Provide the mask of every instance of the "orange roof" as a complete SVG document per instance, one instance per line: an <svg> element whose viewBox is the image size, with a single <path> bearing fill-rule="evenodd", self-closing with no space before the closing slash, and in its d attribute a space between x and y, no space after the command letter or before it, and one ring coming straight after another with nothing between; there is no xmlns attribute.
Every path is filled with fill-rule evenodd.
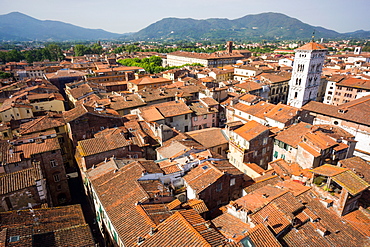
<svg viewBox="0 0 370 247"><path fill-rule="evenodd" d="M243 139L248 140L248 141L253 139L258 136L264 132L269 130L269 128L253 120L248 122L241 127L233 131L237 134L243 138Z"/></svg>
<svg viewBox="0 0 370 247"><path fill-rule="evenodd" d="M209 162L204 162L203 164L193 169L186 175L183 178L186 182L196 193L200 193L211 185L224 175L224 173L222 172L214 166Z"/></svg>
<svg viewBox="0 0 370 247"><path fill-rule="evenodd" d="M297 50L325 50L327 49L323 46L312 41L296 49Z"/></svg>
<svg viewBox="0 0 370 247"><path fill-rule="evenodd" d="M323 165L318 167L311 170L310 171L316 174L332 177L350 169L346 168L331 165L327 164L325 164Z"/></svg>
<svg viewBox="0 0 370 247"><path fill-rule="evenodd" d="M345 220L365 236L370 236L370 227L364 227L366 226L370 226L370 220L369 216L368 216L360 210L356 210L342 217L345 219Z"/></svg>
<svg viewBox="0 0 370 247"><path fill-rule="evenodd" d="M180 247L191 246L224 246L227 240L217 229L213 227L191 208L190 210L178 211L157 226L153 235L148 235L140 245L141 246L176 246Z"/></svg>
<svg viewBox="0 0 370 247"><path fill-rule="evenodd" d="M263 247L267 246L272 247L278 247L282 246L279 242L275 237L268 227L261 223L262 224L257 224L253 229L249 231L247 235L253 243L255 247Z"/></svg>

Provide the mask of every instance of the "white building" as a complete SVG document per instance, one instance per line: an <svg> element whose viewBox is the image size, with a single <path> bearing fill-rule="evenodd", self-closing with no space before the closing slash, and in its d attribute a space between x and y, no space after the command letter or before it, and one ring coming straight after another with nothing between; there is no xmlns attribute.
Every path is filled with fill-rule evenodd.
<svg viewBox="0 0 370 247"><path fill-rule="evenodd" d="M321 77L322 68L327 50L325 47L312 41L297 49L296 48L296 52L294 62L292 76L289 85L288 104L295 107L299 108L308 102L312 100L316 100L320 83Z"/></svg>

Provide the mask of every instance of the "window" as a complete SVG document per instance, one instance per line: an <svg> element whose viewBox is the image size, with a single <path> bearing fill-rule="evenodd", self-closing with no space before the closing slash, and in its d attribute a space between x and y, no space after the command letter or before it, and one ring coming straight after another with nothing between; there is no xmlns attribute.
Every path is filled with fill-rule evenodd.
<svg viewBox="0 0 370 247"><path fill-rule="evenodd" d="M197 121L198 119L198 117L196 115L194 118L194 121Z"/></svg>
<svg viewBox="0 0 370 247"><path fill-rule="evenodd" d="M298 92L295 92L294 94L294 98L297 98L298 96Z"/></svg>
<svg viewBox="0 0 370 247"><path fill-rule="evenodd" d="M258 154L258 151L254 151L253 155L255 158Z"/></svg>
<svg viewBox="0 0 370 247"><path fill-rule="evenodd" d="M59 182L60 180L60 174L58 173L56 174L54 174L53 177L55 182Z"/></svg>
<svg viewBox="0 0 370 247"><path fill-rule="evenodd" d="M54 160L50 160L50 163L51 167L56 167L57 166L57 162Z"/></svg>
<svg viewBox="0 0 370 247"><path fill-rule="evenodd" d="M275 151L273 156L274 158L278 158L278 153L279 152Z"/></svg>
<svg viewBox="0 0 370 247"><path fill-rule="evenodd" d="M236 185L235 184L235 178L232 178L230 181L230 186Z"/></svg>
<svg viewBox="0 0 370 247"><path fill-rule="evenodd" d="M281 154L281 158L284 159L285 159L285 155L283 154Z"/></svg>
<svg viewBox="0 0 370 247"><path fill-rule="evenodd" d="M170 117L169 120L172 124L173 121L173 117Z"/></svg>
<svg viewBox="0 0 370 247"><path fill-rule="evenodd" d="M203 118L206 119L207 119L207 115L203 115Z"/></svg>
<svg viewBox="0 0 370 247"><path fill-rule="evenodd" d="M222 183L220 183L216 185L216 192L218 192L222 191Z"/></svg>
<svg viewBox="0 0 370 247"><path fill-rule="evenodd" d="M188 119L188 115L186 113L185 115L185 120L187 120Z"/></svg>
<svg viewBox="0 0 370 247"><path fill-rule="evenodd" d="M263 148L262 150L262 154L263 156L266 152L266 148Z"/></svg>
<svg viewBox="0 0 370 247"><path fill-rule="evenodd" d="M185 132L186 132L190 131L188 130L188 126L185 126Z"/></svg>
<svg viewBox="0 0 370 247"><path fill-rule="evenodd" d="M263 143L261 144L266 145L268 141L268 137L266 137L263 139Z"/></svg>

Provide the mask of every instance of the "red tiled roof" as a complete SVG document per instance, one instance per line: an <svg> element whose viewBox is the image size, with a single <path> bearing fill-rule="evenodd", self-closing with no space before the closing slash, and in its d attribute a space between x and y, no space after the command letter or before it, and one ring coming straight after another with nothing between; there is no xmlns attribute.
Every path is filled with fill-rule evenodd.
<svg viewBox="0 0 370 247"><path fill-rule="evenodd" d="M120 134L115 134L117 135L104 136L78 141L77 151L81 154L80 155L84 157L117 149L125 147L130 145L130 141L126 140L124 136Z"/></svg>
<svg viewBox="0 0 370 247"><path fill-rule="evenodd" d="M207 188L215 182L222 176L225 174L215 167L209 162L205 162L201 165L200 165L193 169L186 175L183 178L186 182L188 186L198 193L202 192L203 190Z"/></svg>
<svg viewBox="0 0 370 247"><path fill-rule="evenodd" d="M134 246L138 238L139 237L143 237L149 232L151 227L155 227L155 224L145 216L140 213L135 207L138 202L149 199L149 195L145 192L137 181L146 170L139 162L134 162L119 169L118 170L110 171L94 179L90 179L92 185L97 194L98 199L99 199L120 239L122 240L125 246Z"/></svg>
<svg viewBox="0 0 370 247"><path fill-rule="evenodd" d="M20 236L20 241L12 244L8 243L6 246L33 246L33 245L38 246L44 245L51 246L80 246L93 247L95 244L90 229L86 223L80 205L76 203L76 205L65 206L53 208L33 209L31 214L29 209L23 210L4 212L0 213L0 231L6 229L10 236ZM38 224L34 224L36 219Z"/></svg>
<svg viewBox="0 0 370 247"><path fill-rule="evenodd" d="M346 223L347 222L355 228L365 236L370 236L370 227L370 219L369 215L366 214L369 214L364 212L363 213L364 209L360 209L349 213L342 217L345 219Z"/></svg>
<svg viewBox="0 0 370 247"><path fill-rule="evenodd" d="M216 146L223 145L228 143L228 139L225 136L220 128L205 128L207 129L198 130L187 132L187 134L195 140L206 148L211 148ZM208 137L212 136L212 138Z"/></svg>
<svg viewBox="0 0 370 247"><path fill-rule="evenodd" d="M173 81L162 77L157 78L153 78L148 76L142 78L134 80L130 80L129 83L132 83L138 85L145 85L161 83L171 84L172 82Z"/></svg>
<svg viewBox="0 0 370 247"><path fill-rule="evenodd" d="M61 115L57 114L50 114L25 123L20 125L20 134L23 135L32 133L39 132L49 129L62 126L65 125L65 122Z"/></svg>
<svg viewBox="0 0 370 247"><path fill-rule="evenodd" d="M260 135L266 131L269 131L269 128L253 120L246 123L241 127L233 131L244 139L249 141L255 138Z"/></svg>
<svg viewBox="0 0 370 247"><path fill-rule="evenodd" d="M33 186L36 186L36 181L41 179L42 178L40 173L38 169L34 168L27 168L29 169L24 169L19 171L3 175L0 176L0 195L4 195L21 189Z"/></svg>
<svg viewBox="0 0 370 247"><path fill-rule="evenodd" d="M262 223L257 225L248 232L247 235L253 243L255 247L266 247L264 246L273 247L280 247L282 246L279 242L275 237L273 233L269 230L269 228Z"/></svg>
<svg viewBox="0 0 370 247"><path fill-rule="evenodd" d="M296 49L297 50L328 50L325 47L319 44L312 41Z"/></svg>
<svg viewBox="0 0 370 247"><path fill-rule="evenodd" d="M156 227L155 232L152 236L148 236L140 246L177 246L181 247L196 246L222 246L227 242L226 238L207 222L198 214L194 210L178 211Z"/></svg>
<svg viewBox="0 0 370 247"><path fill-rule="evenodd" d="M303 135L311 131L312 125L302 122L300 122L289 127L276 135L275 139L276 139L285 143L295 148L297 148L298 144L301 142Z"/></svg>
<svg viewBox="0 0 370 247"><path fill-rule="evenodd" d="M357 99L351 101L338 106L324 104L316 101L311 101L302 107L305 110L316 113L326 116L330 116L335 118L347 120L348 121L370 126L370 94L369 96L365 96L361 98Z"/></svg>
<svg viewBox="0 0 370 247"><path fill-rule="evenodd" d="M212 220L212 222L226 238L232 239L237 242L238 242L246 236L246 234L251 232L254 228L251 229L250 225L244 222L228 213L225 213Z"/></svg>
<svg viewBox="0 0 370 247"><path fill-rule="evenodd" d="M43 142L38 142L23 144L19 146L16 146L16 150L22 150L25 158L31 158L32 155L41 153L48 152L61 149L57 138L50 138L52 139L39 140Z"/></svg>

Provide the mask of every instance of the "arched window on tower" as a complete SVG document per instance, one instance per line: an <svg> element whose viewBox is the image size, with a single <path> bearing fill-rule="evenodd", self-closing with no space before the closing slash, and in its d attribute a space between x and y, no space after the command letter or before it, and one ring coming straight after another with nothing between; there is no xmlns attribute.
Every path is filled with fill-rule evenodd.
<svg viewBox="0 0 370 247"><path fill-rule="evenodd" d="M294 92L294 98L297 98L298 96L298 92Z"/></svg>

